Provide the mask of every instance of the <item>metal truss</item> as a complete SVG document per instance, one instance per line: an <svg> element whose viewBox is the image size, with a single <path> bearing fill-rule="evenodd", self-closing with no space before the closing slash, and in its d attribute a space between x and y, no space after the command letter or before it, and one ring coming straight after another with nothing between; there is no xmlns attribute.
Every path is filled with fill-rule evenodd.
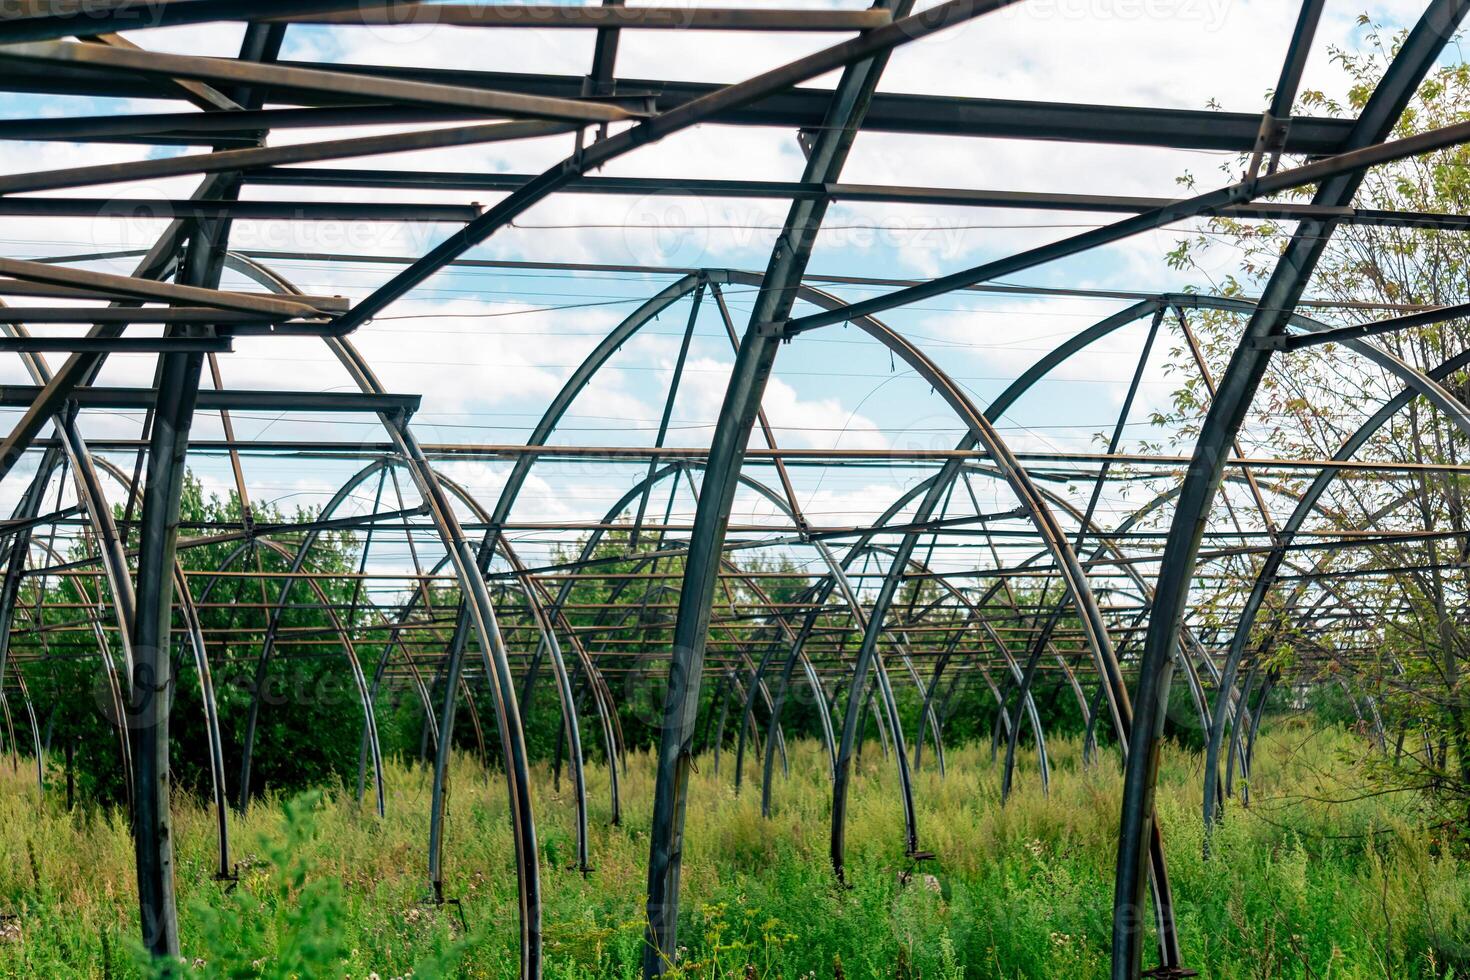
<svg viewBox="0 0 1470 980"><path fill-rule="evenodd" d="M482 761L494 741L513 827L522 977L543 974L540 864L525 719L556 706L555 779L571 778L579 872L595 873L589 823L623 818L624 718L651 689L658 739L647 873L645 976L660 976L676 958L684 825L695 753L732 747L735 787L758 774L763 814L774 813L789 738L819 738L832 781L831 860L839 882L846 872L846 810L869 721L895 774L907 856L925 858L912 774L929 760L945 773L945 728L965 686L983 692L1007 796L1025 745L1049 785L1045 698L1076 700L1089 764L1107 741L1124 763L1112 939L1114 977L1143 975L1145 937L1158 940L1153 976L1186 976L1153 793L1174 673L1205 740L1204 821L1212 827L1249 761L1269 697L1290 683L1264 656L1276 634L1316 637L1373 614L1343 582L1364 546L1428 541L1391 520L1412 498L1344 515L1328 492L1351 475L1407 472L1410 466L1359 460L1361 451L1410 404L1470 438L1470 411L1450 381L1470 365L1470 352L1421 371L1374 343L1382 334L1467 316L1466 306L1378 308L1380 319L1339 327L1307 293L1313 271L1338 225L1470 230L1470 216L1362 209L1354 198L1367 169L1470 142L1470 123L1394 139L1394 125L1470 8L1470 0L1431 0L1356 120L1291 116L1323 3L1304 0L1270 106L1263 115L905 94L879 88L891 51L1023 0L875 0L867 10L394 3L329 0L96 0L80 18L68 3L38 0L0 18L0 91L149 101L149 111L0 120L0 140L186 148L181 153L0 175L0 214L18 218L158 219L163 231L150 248L1 260L0 340L29 383L0 385L0 475L16 504L0 528L0 721L11 752L30 751L43 788L50 705L35 701L20 665L46 662L58 633L90 636L116 729L134 831L143 941L158 956L178 955L168 733L177 675L194 669L202 696L221 879L231 876L230 808L249 805L257 730L269 712L306 709L265 700L272 665L295 658L340 657L362 718L357 794L388 810L376 708L401 692L423 711L423 756L433 770L424 864L432 897L445 902L447 790L458 712L467 712ZM387 391L353 336L442 273L481 270L643 275L653 293L600 338L545 406L524 444L421 442L420 393ZM1239 153L1250 160L1240 181L1182 199L843 182L844 167L860 135L1037 140ZM764 270L503 260L468 253L558 194L776 200L790 203ZM948 411L954 448L859 450L781 446L765 402L781 349L831 327L850 327L929 385ZM812 273L807 267L834 202L1092 212L1111 223L922 282ZM1162 228L1212 216L1294 223L1295 233L1261 297L1024 287L1000 279ZM940 295L976 293L1104 298L1128 305L1065 338L985 401L882 315ZM281 58L288 31L356 26L593 32L593 62L586 76L295 62ZM1330 343L1403 384L1323 459L1249 457L1240 432L1274 355ZM1108 337L1143 323L1147 336L1099 453L1017 449L999 424L1018 402ZM815 53L730 85L619 77L615 64L624 32L684 30L834 34ZM806 161L797 181L606 175L604 166L699 125L798 130ZM656 431L608 445L579 443L567 417L665 312L685 325ZM1160 334L1178 325L1211 399L1193 448L1182 456L1122 452L1123 432ZM413 223L435 226L434 246L409 255L250 250L231 242L236 221ZM708 444L675 444L671 424L697 326L714 315L733 362ZM245 343L320 343L347 377L350 391L226 386L231 356ZM344 160L534 140L572 147L539 174L352 168ZM800 474L899 467L906 481L865 520L831 520L811 508ZM295 458L345 467L314 512L274 523L257 520L259 468ZM598 464L610 503L585 519L534 520L543 475L569 463ZM239 522L181 527L181 498L190 461L227 459ZM374 437L236 437L235 423L250 412L373 423ZM236 58L151 51L150 28L243 23ZM1383 752L1403 745L1344 651L1323 645L1308 657L1347 663L1343 689ZM1190 328L1199 311L1237 315L1245 324L1223 373L1214 378ZM242 746L226 745L215 697L222 667L254 678ZM284 270L307 263L331 276L368 265L391 273L366 290L334 282L325 296L296 288ZM222 582L258 586L259 602L232 603L251 625L225 630L207 625ZM107 196L111 184L198 176L193 194ZM1242 583L1225 627L1199 614L1216 577ZM151 384L110 384L114 354L156 358ZM377 199L387 194L488 192L492 205ZM322 543L340 537L360 551L355 570L321 565ZM268 143L271 134L375 126L374 135ZM477 497L456 463L498 467L498 491ZM589 799L584 769L597 756L610 772L607 809ZM107 411L143 415L134 437L103 429ZM1103 500L1141 482L1153 489L1120 513ZM229 544L216 567L201 567L191 550ZM316 609L324 628L290 627L297 608ZM10 697L19 698L29 739L18 739ZM1281 193L1311 186L1310 204L1283 202ZM737 291L751 310L742 324L728 302ZM202 419L224 437L194 435Z"/></svg>

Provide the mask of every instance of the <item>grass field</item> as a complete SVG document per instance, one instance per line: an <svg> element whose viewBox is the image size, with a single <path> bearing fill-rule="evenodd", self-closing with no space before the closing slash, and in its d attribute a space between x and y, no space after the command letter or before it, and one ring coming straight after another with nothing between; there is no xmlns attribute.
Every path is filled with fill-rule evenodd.
<svg viewBox="0 0 1470 980"><path fill-rule="evenodd" d="M1033 768L1023 771L1015 795L1002 807L988 746L952 749L945 779L927 767L917 777L921 847L936 853L905 885L901 819L889 766L870 744L849 818L849 889L835 887L827 858L829 785L818 745L794 745L790 778L777 782L775 817L760 818L757 788L733 795L728 753L720 778L704 758L693 781L684 864L683 977L872 978L1096 977L1105 975L1120 780L1114 760L1083 769L1077 745L1058 743L1050 796L1042 795ZM1350 735L1287 726L1262 737L1249 810L1232 805L1208 863L1202 859L1197 756L1168 748L1159 795L1187 965L1212 978L1470 977L1470 867L1421 827L1410 800L1358 792L1353 765L1364 746ZM212 880L213 813L192 802L177 804L178 884L187 975L288 977L515 976L515 903L502 784L465 757L453 773L446 857L449 894L462 906L423 905L428 778L421 769L391 768L388 817L381 821L337 788L290 806L267 800L233 823L241 883L231 890ZM130 837L120 814L65 812L58 791L39 798L31 778L7 764L0 779L0 973L28 977L126 977L142 975L133 948L136 920ZM609 828L605 772L591 770L593 875L585 878L570 868L575 856L570 797L554 794L544 771L536 804L543 873L548 978L634 977L640 946L652 760L633 756L624 785L624 827Z"/></svg>

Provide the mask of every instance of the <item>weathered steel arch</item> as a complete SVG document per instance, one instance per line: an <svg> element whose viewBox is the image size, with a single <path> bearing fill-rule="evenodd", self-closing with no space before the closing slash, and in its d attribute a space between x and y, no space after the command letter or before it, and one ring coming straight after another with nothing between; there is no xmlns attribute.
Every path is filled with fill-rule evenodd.
<svg viewBox="0 0 1470 980"><path fill-rule="evenodd" d="M989 410L999 414L1060 364L1098 340L1135 321L1169 307L1203 309L1251 314L1258 305L1243 299L1187 294L1165 294L1141 301L1093 325L1057 347L1012 383ZM1436 382L1451 371L1421 372L1373 344L1348 337L1343 344L1403 380L1407 387L1402 396L1405 404L1415 394L1422 395L1446 412L1462 431L1468 431L1465 405ZM1218 771L1218 758L1227 693L1222 694L1205 727L1210 734L1207 746L1205 808L1207 821L1211 818L1216 794L1216 780L1209 775ZM1221 692L1232 691L1241 653L1233 642L1220 675ZM1254 591L1236 633L1242 645L1265 593L1255 596ZM1286 316L1285 323L1308 332L1320 332L1330 328L1325 324L1292 311ZM1323 485L1310 494L1313 503L1337 472L1327 467L1319 478ZM1297 528L1313 506L1305 500L1294 517ZM1283 555L1294 528L1283 535L1272 555ZM1374 432L1388 418L1373 425ZM1364 442L1372 432L1365 432L1361 438Z"/></svg>
<svg viewBox="0 0 1470 980"><path fill-rule="evenodd" d="M615 518L631 506L646 492L667 479L678 479L691 469L700 469L704 465L696 461L681 461L666 465L638 481L610 506L597 526L588 535L579 554L578 562L587 562L595 552ZM739 480L742 485L764 497L778 507L785 508L784 500L774 490L743 474ZM551 607L559 616L561 608L570 596L572 584L568 582L563 584ZM815 672L807 660L803 665L809 678L815 679ZM778 736L773 736L774 740L768 739L767 744L780 745L783 740ZM658 552L649 552L642 560L656 560ZM830 732L830 718L823 723L824 731Z"/></svg>
<svg viewBox="0 0 1470 980"><path fill-rule="evenodd" d="M473 546L466 539L443 488L414 437L406 419L379 414L386 433L406 463L455 569L491 687L505 763L516 862L519 908L521 975L539 978L542 963L540 882L528 763L511 670L495 614ZM451 739L441 737L436 755L434 794L441 805L432 808L428 859L430 883L437 898L443 900L442 854L442 792L451 750ZM385 390L355 348L343 337L327 337L327 346L364 393L381 394ZM454 643L450 652L441 732L451 732L462 661L462 644ZM274 292L300 294L285 279L232 252L228 258L237 269Z"/></svg>
<svg viewBox="0 0 1470 980"><path fill-rule="evenodd" d="M131 740L125 720L128 716L125 695L131 692L133 681L132 633L137 605L124 545L96 473L93 458L78 432L75 410L67 409L52 420L72 475L76 493L94 535L108 588L109 604L117 624L118 648L122 658L121 671L114 663L105 635L97 624L99 648L108 680L123 758L124 783L130 808L133 792ZM38 386L50 383L52 375L45 358L37 353L21 353L21 360L27 372ZM8 594L0 598L6 617L0 620L0 628L9 631L15 596ZM28 332L19 323L0 327L6 336L25 338ZM3 586L7 590L19 590L21 569L16 568L13 583L8 577Z"/></svg>
<svg viewBox="0 0 1470 980"><path fill-rule="evenodd" d="M905 339L870 317L855 318L852 322L885 346L929 382L971 432L972 438L987 450L1038 531L1062 573L1065 586L1079 612L1079 618L1088 643L1113 691L1115 722L1122 731L1121 716L1126 697L1103 620L1073 549L1033 482L989 422L990 413L1000 414L994 407L982 414L941 369ZM832 853L834 866L841 875L846 779L840 753L839 770L834 796ZM869 628L859 660L859 675L864 671L864 659L871 661L882 616L876 614L869 622ZM885 610L897 591L897 576L886 577L875 610ZM941 480L934 484L919 511L925 520L942 497ZM1161 942L1175 944L1172 921L1161 921ZM904 561L895 563L900 572L917 539L913 534L904 538ZM836 308L842 304L834 298L824 297L816 304ZM1159 849L1156 873L1159 878L1165 878ZM849 709L849 720L855 725L855 714Z"/></svg>
<svg viewBox="0 0 1470 980"><path fill-rule="evenodd" d="M278 596L270 613L257 658L249 712L243 737L237 806L243 811L248 806L251 796L250 784L255 738L271 658L274 652L281 623L292 593L313 546L323 532L318 528L311 528L303 537L294 554L264 536L257 540L285 558L287 565ZM330 606L315 579L307 579L308 587L313 588L331 619L353 673L355 683L359 681L360 696L370 743L375 776L377 809L380 816L385 814L385 791L382 779L382 759L371 697L349 634ZM320 510L319 520L330 520L359 486L392 464L385 458L373 462L348 479Z"/></svg>
<svg viewBox="0 0 1470 980"><path fill-rule="evenodd" d="M1226 452L1241 424L1270 359L1270 350L1258 345L1267 337L1282 332L1338 222L1315 218L1301 222L1272 276L1216 391L1196 444L1166 544L1142 658L1130 738L1133 749L1126 763L1114 903L1112 972L1116 980L1129 980L1140 972L1143 931L1140 925L1146 864L1144 840L1154 835L1153 797L1160 751L1161 707L1167 699L1176 626L1183 616L1191 574L1202 538L1205 520L1223 471ZM1354 150L1382 142L1470 6L1462 0L1433 0L1404 42L1350 132L1345 149ZM1363 178L1361 169L1328 178L1317 190L1312 203L1328 207L1348 206Z"/></svg>
<svg viewBox="0 0 1470 980"><path fill-rule="evenodd" d="M1334 467L1325 467L1302 495L1299 504L1282 526L1278 542L1266 556L1237 622L1223 668L1222 691L1232 685L1257 617L1294 536L1340 471ZM1341 463L1354 457L1368 439L1416 397L1433 391L1438 394L1435 404L1450 404L1449 419L1463 432L1470 436L1470 413L1454 396L1436 383L1470 364L1470 352L1465 352L1428 371L1424 385L1409 386L1384 404L1344 441L1331 459ZM1221 702L1217 703L1211 725L1206 757L1206 784L1203 807L1207 828L1219 817L1213 774L1217 773L1224 727L1225 699L1222 692Z"/></svg>
<svg viewBox="0 0 1470 980"><path fill-rule="evenodd" d="M13 625L26 556L30 545L32 526L23 525L9 537L3 552L6 563L4 578L0 583L0 688L2 688L9 657ZM41 457L35 478L29 483L12 513L12 519L19 521L31 521L37 517L50 474L60 462L61 454L58 449L48 448ZM33 740L37 769L38 786L44 787L43 750L39 732L34 723L34 712L30 711L33 721ZM17 669L14 674L24 683L22 670ZM26 698L29 710L29 696L27 692Z"/></svg>
<svg viewBox="0 0 1470 980"><path fill-rule="evenodd" d="M230 853L228 822L228 799L225 779L223 747L211 670L197 604L188 587L187 578L180 562L175 558L173 569L175 597L188 639L201 685L201 698L209 747L212 792L215 802L218 861L215 877L221 880L231 877L233 869ZM130 495L139 504L138 494L125 473L104 458L94 456L91 462L118 482L125 496Z"/></svg>

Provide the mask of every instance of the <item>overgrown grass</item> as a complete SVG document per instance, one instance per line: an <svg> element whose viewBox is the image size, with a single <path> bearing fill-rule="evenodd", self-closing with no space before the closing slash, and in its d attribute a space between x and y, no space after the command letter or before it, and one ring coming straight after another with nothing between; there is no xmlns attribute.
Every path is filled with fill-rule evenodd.
<svg viewBox="0 0 1470 980"><path fill-rule="evenodd" d="M706 757L693 781L685 853L682 977L872 978L1095 977L1105 976L1120 778L1114 761L1084 769L1076 745L1052 745L1055 766L1050 795L1041 793L1032 765L1004 807L987 747L951 749L947 778L926 767L917 777L921 847L938 855L909 872L891 768L870 744L849 814L849 889L835 887L828 862L829 784L818 745L794 745L789 778L778 779L774 819L762 820L754 766L741 796L732 792L729 753L719 778ZM1167 749L1159 797L1187 965L1210 977L1470 977L1470 867L1418 821L1411 799L1358 793L1353 759L1367 749L1350 735L1287 727L1262 738L1249 810L1232 805L1207 863L1201 853L1199 758ZM397 765L388 772L389 813L381 820L339 786L288 807L268 800L232 822L242 880L233 890L213 880L213 814L195 802L177 801L177 864L186 976L514 977L517 961L511 846L501 781L466 757L453 772L446 855L447 893L463 906L425 904L427 773ZM131 977L144 975L134 952L136 921L130 836L118 813L65 812L58 792L40 798L25 774L5 764L0 787L0 914L0 972L25 977ZM637 755L624 780L624 826L609 828L606 773L591 770L593 875L577 873L569 786L554 794L548 772L537 773L548 978L634 978L642 942L651 760Z"/></svg>

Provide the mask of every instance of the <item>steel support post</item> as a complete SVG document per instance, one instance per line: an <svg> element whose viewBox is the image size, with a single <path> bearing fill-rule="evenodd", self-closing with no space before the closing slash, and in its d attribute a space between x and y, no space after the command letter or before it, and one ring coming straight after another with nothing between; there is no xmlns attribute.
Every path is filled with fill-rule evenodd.
<svg viewBox="0 0 1470 980"><path fill-rule="evenodd" d="M1111 975L1117 980L1131 980L1140 974L1143 935L1142 914L1148 860L1145 842L1155 834L1154 797L1174 650L1208 513L1222 477L1225 460L1267 366L1271 351L1255 345L1261 339L1282 332L1333 230L1332 222L1310 221L1301 224L1276 269L1221 381L1200 433L1169 532L1139 670L1125 776L1115 888ZM1354 126L1348 145L1349 154L1382 142L1470 7L1466 0L1434 0L1405 41ZM1313 199L1315 204L1347 206L1361 182L1362 170L1350 168L1324 181Z"/></svg>
<svg viewBox="0 0 1470 980"><path fill-rule="evenodd" d="M170 642L174 577L172 573L188 437L203 364L201 354L163 354L144 494L137 575L137 612L133 636L134 657L131 702L125 723L131 726L134 761L134 831L141 925L144 945L155 957L176 957L179 953L179 934L174 889L173 829L170 815L169 716L172 684Z"/></svg>

